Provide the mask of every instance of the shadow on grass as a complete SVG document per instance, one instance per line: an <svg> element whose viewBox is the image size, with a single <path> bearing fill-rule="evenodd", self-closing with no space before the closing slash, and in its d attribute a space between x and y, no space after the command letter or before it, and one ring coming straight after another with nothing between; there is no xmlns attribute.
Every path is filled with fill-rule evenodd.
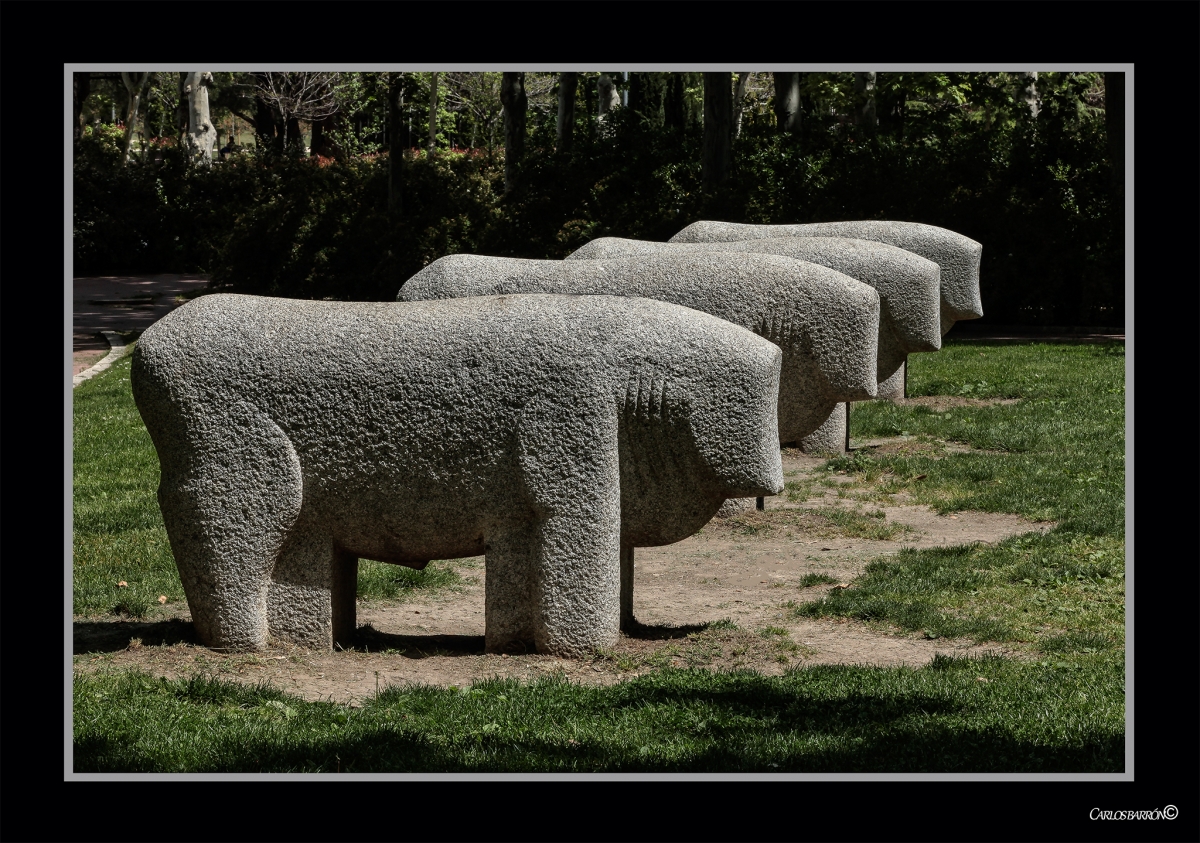
<svg viewBox="0 0 1200 843"><path fill-rule="evenodd" d="M364 624L355 631L354 648L378 652L391 649L411 658L422 658L434 655L483 655L485 651L485 636L455 635L409 635L386 633L378 630L369 624ZM631 627L622 631L623 635L636 640L677 640L712 627L712 623L683 625L643 624L636 621ZM504 651L513 655L535 653L532 643L515 642Z"/></svg>
<svg viewBox="0 0 1200 843"><path fill-rule="evenodd" d="M989 732L964 732L947 729L917 734L906 730L844 750L813 750L767 756L718 746L677 759L660 759L633 746L615 754L611 747L584 742L572 746L535 740L514 744L501 738L481 736L468 751L447 749L419 734L380 730L370 736L336 742L316 741L284 748L265 740L227 747L218 762L187 768L188 772L345 772L368 773L399 772L700 772L775 773L816 772L871 773L992 772L1015 773L1111 773L1124 771L1124 738L1118 735L1102 736L1083 746L1050 747ZM89 736L74 745L74 772L185 771L171 766L146 765L146 759L121 742L106 736Z"/></svg>
<svg viewBox="0 0 1200 843"><path fill-rule="evenodd" d="M176 619L160 621L129 621L123 620L101 621L74 621L73 626L73 654L103 653L125 650L133 638L139 638L145 646L168 646L181 643L198 644L198 640L192 622Z"/></svg>
<svg viewBox="0 0 1200 843"><path fill-rule="evenodd" d="M643 624L635 620L630 626L622 631L625 636L638 640L665 640L684 639L692 634L701 632L713 626L713 623L677 625L657 624Z"/></svg>
<svg viewBox="0 0 1200 843"><path fill-rule="evenodd" d="M73 655L115 652L126 650L131 639L139 638L144 646L168 646L182 643L200 645L193 625L190 621L172 619L155 622L144 622L123 620L101 621L76 621L73 625ZM434 655L483 655L485 641L483 636L455 635L397 635L380 632L365 624L356 631L353 649L369 652L396 651L403 656L418 659ZM515 652L522 652L518 645Z"/></svg>
<svg viewBox="0 0 1200 843"><path fill-rule="evenodd" d="M364 624L356 629L353 649L374 652L393 651L407 658L420 659L432 656L476 656L485 654L485 637L476 635L406 635L381 632L369 624ZM513 652L524 652L519 645L514 648Z"/></svg>
<svg viewBox="0 0 1200 843"><path fill-rule="evenodd" d="M539 730L514 734L494 730L493 713L474 723L464 717L450 736L437 726L404 724L364 709L360 723L317 737L298 737L295 731L244 733L216 742L206 754L181 763L165 755L152 759L125 730L80 736L73 751L76 772L183 770L201 772L476 772L493 771L560 772L1121 772L1124 768L1124 735L1101 728L1085 729L1060 742L1014 735L1014 725L987 718L983 722L961 723L964 706L915 689L887 698L852 692L817 701L797 688L743 676L716 681L700 695L682 686L667 689L654 683L632 683L621 688L598 689L577 713L585 723L595 711L625 709L624 718L643 718L666 701L694 706L703 698L704 710L681 728L659 728L667 724L619 722L548 736Z"/></svg>

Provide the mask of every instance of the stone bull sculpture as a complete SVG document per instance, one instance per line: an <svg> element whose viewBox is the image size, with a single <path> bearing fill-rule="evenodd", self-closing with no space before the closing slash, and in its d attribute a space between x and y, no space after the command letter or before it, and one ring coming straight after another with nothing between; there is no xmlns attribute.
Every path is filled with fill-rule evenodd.
<svg viewBox="0 0 1200 843"><path fill-rule="evenodd" d="M903 377L903 367L909 353L938 351L941 345L939 265L904 249L869 240L835 237L781 237L745 241L686 243L664 243L617 238L597 238L566 257L570 260L592 260L674 254L689 250L776 254L829 267L876 289L880 297L877 375L880 396L890 394L893 380ZM844 447L848 418L846 404L840 402L816 430L798 440L803 451L841 451Z"/></svg>
<svg viewBox="0 0 1200 843"><path fill-rule="evenodd" d="M840 401L872 399L876 393L880 309L879 294L869 286L823 266L769 254L733 254L723 251L676 250L670 253L601 260L529 260L458 254L437 259L404 283L398 295L399 302L508 293L546 293L635 296L675 303L707 313L746 328L776 343L783 350L778 423L780 443L792 444L816 430Z"/></svg>
<svg viewBox="0 0 1200 843"><path fill-rule="evenodd" d="M486 555L486 648L493 652L529 642L540 652L572 655L616 643L621 611L622 547L680 541L708 521L726 498L780 493L783 486L776 407L782 353L775 345L734 324L669 303L607 296L497 296L406 304L314 302L215 294L187 303L145 331L133 352L133 395L161 460L160 506L197 632L210 648L257 649L274 636L319 648L349 642L355 628L356 561L363 557L421 569L432 559Z"/></svg>
<svg viewBox="0 0 1200 843"><path fill-rule="evenodd" d="M853 221L787 225L764 225L703 221L699 221L686 227L670 239L671 243L727 242L785 237L836 237L861 239L883 243L909 251L936 263L940 269L941 297L941 331L944 336L956 321L975 319L983 316L979 284L979 272L982 244L950 230L920 223L893 221Z"/></svg>

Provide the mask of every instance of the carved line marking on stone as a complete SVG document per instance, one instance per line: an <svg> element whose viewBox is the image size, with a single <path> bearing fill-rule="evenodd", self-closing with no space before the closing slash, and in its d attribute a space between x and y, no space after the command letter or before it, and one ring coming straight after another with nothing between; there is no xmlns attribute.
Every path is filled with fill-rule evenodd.
<svg viewBox="0 0 1200 843"><path fill-rule="evenodd" d="M757 333L782 347L789 347L794 344L799 343L801 350L808 351L811 347L811 339L803 328L794 324L791 314L773 309L769 314L762 319Z"/></svg>
<svg viewBox="0 0 1200 843"><path fill-rule="evenodd" d="M107 370L124 356L128 348L128 344L116 332L110 331L101 331L110 346L110 350L107 356L91 367L73 376L73 389L85 381Z"/></svg>
<svg viewBox="0 0 1200 843"><path fill-rule="evenodd" d="M631 374L628 380L623 405L623 412L644 422L670 423L667 401L667 379L652 373L638 371Z"/></svg>

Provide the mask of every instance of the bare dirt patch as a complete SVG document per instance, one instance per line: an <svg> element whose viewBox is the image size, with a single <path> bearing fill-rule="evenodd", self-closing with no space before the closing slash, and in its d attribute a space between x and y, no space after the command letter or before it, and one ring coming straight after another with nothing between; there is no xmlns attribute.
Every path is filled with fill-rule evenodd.
<svg viewBox="0 0 1200 843"><path fill-rule="evenodd" d="M106 357L109 352L107 346L103 349L90 349L73 352L73 357L72 376L78 375L79 373L88 369Z"/></svg>
<svg viewBox="0 0 1200 843"><path fill-rule="evenodd" d="M1054 526L1003 514L966 512L943 516L896 496L894 504L880 506L839 497L836 486L812 485L804 500L789 500L787 495L767 499L765 510L713 521L694 536L668 547L637 549L634 593L638 627L622 636L615 647L588 659L565 659L535 654L484 654L484 567L479 560L461 560L462 588L404 602L369 602L358 605L359 636L353 651L322 653L277 643L257 654L222 654L196 644L186 606L169 604L144 622L111 618L77 618L74 625L75 669L87 671L107 666L136 667L166 677L187 676L199 671L251 683L266 681L303 697L354 703L389 685L424 684L464 686L477 679L496 677L526 680L556 672L583 684L607 684L664 667L749 668L776 675L793 666L819 664L923 665L939 653L1005 652L1000 646L883 632L846 619L794 619L784 604L817 599L859 575L870 560L897 553L902 547L928 547L977 542L994 543L1008 536ZM808 481L824 460L785 450L784 471L789 481ZM805 586L815 573L836 582ZM852 513L846 521L834 507Z"/></svg>
<svg viewBox="0 0 1200 843"><path fill-rule="evenodd" d="M932 439L925 436L903 435L893 437L852 440L853 451L865 450L876 455L897 455L909 457L917 456L938 459L942 458L951 453L965 453L973 451L979 453L1000 453L1000 452L974 448L969 445L958 442Z"/></svg>
<svg viewBox="0 0 1200 843"><path fill-rule="evenodd" d="M939 411L959 407L978 407L1016 404L1023 399L1007 398L992 398L984 399L959 396L940 396L923 396L907 398L893 399L893 403L902 406L923 406Z"/></svg>

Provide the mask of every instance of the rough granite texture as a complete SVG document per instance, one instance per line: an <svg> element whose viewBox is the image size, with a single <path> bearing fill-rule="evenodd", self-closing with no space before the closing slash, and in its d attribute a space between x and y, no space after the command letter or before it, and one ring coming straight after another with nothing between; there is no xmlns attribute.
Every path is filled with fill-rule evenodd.
<svg viewBox="0 0 1200 843"><path fill-rule="evenodd" d="M905 369L907 364L907 360L893 375L885 380L880 381L878 390L877 399L896 399L905 397Z"/></svg>
<svg viewBox="0 0 1200 843"><path fill-rule="evenodd" d="M979 318L983 315L979 285L979 272L982 244L947 229L919 223L892 221L853 221L789 225L761 225L706 221L699 221L688 226L670 239L672 243L722 242L784 237L843 237L876 241L904 249L934 262L940 266L941 294L941 331L944 336L957 321Z"/></svg>
<svg viewBox="0 0 1200 843"><path fill-rule="evenodd" d="M597 238L576 251L568 259L598 259L679 253L683 250L749 252L781 255L826 266L875 288L880 296L880 322L877 365L878 397L895 398L897 382L902 392L905 362L909 353L937 351L941 346L941 309L940 270L936 263L906 250L880 242L853 238L812 236L767 238L754 240L692 243L664 243L618 238ZM796 440L801 450L811 453L840 453L845 451L848 410L844 403L838 403L816 430Z"/></svg>
<svg viewBox="0 0 1200 843"><path fill-rule="evenodd" d="M500 296L413 303L316 302L215 294L185 304L143 332L132 359L132 392L161 460L160 506L198 635L210 648L257 649L273 636L320 648L349 642L355 630L357 560L364 557L421 569L432 559L486 555L486 647L492 652L531 642L539 652L573 655L616 643L621 612L621 578L632 579L632 547L677 542L701 528L727 498L778 494L783 486L776 418L781 352L775 345L734 324L666 302L606 296Z"/></svg>
<svg viewBox="0 0 1200 843"><path fill-rule="evenodd" d="M718 317L755 332L777 344L783 351L778 423L780 443L793 443L817 429L839 402L872 398L876 393L880 306L878 293L869 286L826 267L776 255L719 251L675 250L671 253L601 260L528 260L459 254L438 259L406 281L397 298L406 301L523 292L539 292L633 296L672 302Z"/></svg>
<svg viewBox="0 0 1200 843"><path fill-rule="evenodd" d="M941 347L939 266L933 262L900 248L867 240L835 237L785 237L733 242L703 243L663 243L617 238L597 238L568 256L568 260L590 260L676 254L690 250L772 254L806 261L830 268L876 289L880 298L880 311L877 364L877 379L880 384L894 376L910 353L937 351Z"/></svg>
<svg viewBox="0 0 1200 843"><path fill-rule="evenodd" d="M802 452L812 454L841 454L847 452L849 416L848 402L839 403L817 430L800 440L799 447Z"/></svg>

